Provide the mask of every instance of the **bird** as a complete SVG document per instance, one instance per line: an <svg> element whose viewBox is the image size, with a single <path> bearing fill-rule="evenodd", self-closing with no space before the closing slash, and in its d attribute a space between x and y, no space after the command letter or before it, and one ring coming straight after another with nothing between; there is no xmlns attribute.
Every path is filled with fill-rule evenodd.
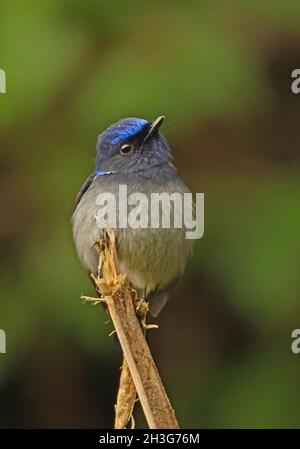
<svg viewBox="0 0 300 449"><path fill-rule="evenodd" d="M161 134L160 129L165 117L161 116L152 121L134 117L122 119L110 126L97 137L95 169L85 182L77 195L75 210L72 217L73 237L79 258L88 274L96 275L98 268L98 253L94 246L103 236L103 229L97 223L97 199L99 194L106 193L112 194L118 199L120 185L126 186L128 194L140 192L150 199L151 193L191 193L182 180L173 162L172 151L165 137ZM120 272L128 277L138 294L149 301L150 312L155 318L165 305L170 294L180 278L191 255L193 242L186 238L184 226L178 228L173 225L168 228L158 227L136 228L115 226L117 254ZM177 210L172 210L173 217Z"/></svg>

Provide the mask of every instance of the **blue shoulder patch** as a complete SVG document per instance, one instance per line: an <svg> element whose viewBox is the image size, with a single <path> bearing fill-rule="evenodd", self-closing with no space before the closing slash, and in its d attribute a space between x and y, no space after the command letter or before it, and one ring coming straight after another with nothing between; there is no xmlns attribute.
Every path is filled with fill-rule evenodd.
<svg viewBox="0 0 300 449"><path fill-rule="evenodd" d="M97 170L95 173L95 177L100 176L114 174L117 172L113 171L109 171Z"/></svg>

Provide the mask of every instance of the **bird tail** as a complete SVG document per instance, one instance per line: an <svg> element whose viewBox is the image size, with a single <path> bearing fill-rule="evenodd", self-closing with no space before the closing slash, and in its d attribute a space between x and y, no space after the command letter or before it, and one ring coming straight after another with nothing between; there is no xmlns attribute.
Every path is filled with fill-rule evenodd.
<svg viewBox="0 0 300 449"><path fill-rule="evenodd" d="M150 313L153 317L157 317L167 302L168 300L168 296L169 296L167 292L155 292L149 295L149 305Z"/></svg>

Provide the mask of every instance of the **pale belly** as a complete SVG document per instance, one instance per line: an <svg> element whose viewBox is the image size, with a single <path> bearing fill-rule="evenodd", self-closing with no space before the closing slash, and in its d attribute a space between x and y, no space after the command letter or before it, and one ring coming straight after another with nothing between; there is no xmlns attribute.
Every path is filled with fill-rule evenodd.
<svg viewBox="0 0 300 449"><path fill-rule="evenodd" d="M117 249L120 271L128 276L134 287L147 293L158 290L163 290L173 283L182 273L191 252L191 241L185 238L185 230L172 227L168 229L154 229L150 227L146 229L133 229L129 227L125 229L115 229L117 240ZM99 192L105 190L115 192L115 187L108 183L104 186L102 182L94 185L87 191L76 208L73 217L73 235L78 254L85 268L89 272L96 273L98 266L98 256L94 247L95 243L101 240L103 231L97 224L96 216L98 209L96 203L96 198ZM154 192L160 189L156 186L152 186Z"/></svg>

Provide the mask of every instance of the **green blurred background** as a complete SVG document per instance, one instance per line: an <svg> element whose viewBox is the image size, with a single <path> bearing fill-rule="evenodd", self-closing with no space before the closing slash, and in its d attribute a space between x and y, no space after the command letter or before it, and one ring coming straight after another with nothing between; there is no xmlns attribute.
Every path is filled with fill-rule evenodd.
<svg viewBox="0 0 300 449"><path fill-rule="evenodd" d="M300 427L299 391L300 357L291 353L291 331L300 326L300 286L299 129L300 97L291 93L291 71L300 65L300 3L295 1L161 1L35 0L15 1L1 0L0 29L0 66L7 74L7 94L0 96L1 197L3 206L0 221L1 256L0 327L7 332L7 354L0 356L0 427L111 427L121 356L108 334L112 329L100 307L93 307L80 301L81 293L93 295L93 289L77 258L72 240L70 221L76 193L93 168L96 137L107 125L129 115L152 119L161 114L167 115L163 131L171 143L181 175L193 191L205 192L205 236L196 245L194 256L179 287L158 320L159 329L151 332L150 345L182 427ZM138 426L145 426L142 412L138 410Z"/></svg>

